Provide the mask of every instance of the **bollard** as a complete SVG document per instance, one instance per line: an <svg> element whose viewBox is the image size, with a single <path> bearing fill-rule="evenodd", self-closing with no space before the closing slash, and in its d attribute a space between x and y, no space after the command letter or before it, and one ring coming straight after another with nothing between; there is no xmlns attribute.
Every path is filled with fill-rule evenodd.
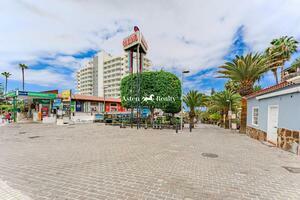
<svg viewBox="0 0 300 200"><path fill-rule="evenodd" d="M178 124L176 124L176 133L178 133Z"/></svg>
<svg viewBox="0 0 300 200"><path fill-rule="evenodd" d="M190 132L192 132L192 124L190 122L189 129L190 127Z"/></svg>

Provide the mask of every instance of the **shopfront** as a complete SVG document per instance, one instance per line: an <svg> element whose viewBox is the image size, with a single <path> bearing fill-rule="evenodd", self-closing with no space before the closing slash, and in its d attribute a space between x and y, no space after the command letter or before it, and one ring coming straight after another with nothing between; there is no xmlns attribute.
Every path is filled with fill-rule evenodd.
<svg viewBox="0 0 300 200"><path fill-rule="evenodd" d="M72 109L76 112L93 113L116 112L125 112L126 110L125 108L121 106L121 100L117 98L109 98L105 99L101 97L92 96L88 96L76 94L72 95L72 104L74 108ZM104 108L104 102L105 104L105 111Z"/></svg>
<svg viewBox="0 0 300 200"><path fill-rule="evenodd" d="M12 101L13 107L13 118L15 122L26 121L30 122L31 121L43 121L44 118L51 117L53 113L52 105L54 100L57 96L58 95L54 93L44 92L20 91L16 90L16 91L9 92L6 96L5 96L7 100Z"/></svg>

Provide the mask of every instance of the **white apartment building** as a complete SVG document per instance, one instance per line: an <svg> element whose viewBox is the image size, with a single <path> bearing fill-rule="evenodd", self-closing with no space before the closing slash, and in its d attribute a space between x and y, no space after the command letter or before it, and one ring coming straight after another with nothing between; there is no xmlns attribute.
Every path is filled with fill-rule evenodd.
<svg viewBox="0 0 300 200"><path fill-rule="evenodd" d="M86 95L90 95L103 97L105 93L105 98L120 98L120 86L121 80L125 75L129 74L128 61L128 54L124 54L121 56L113 56L103 51L101 51L90 61L81 68L77 73L77 90L79 94ZM143 64L144 62L143 71L150 71L151 61L145 57L143 57ZM133 67L133 72L136 72L136 60L134 54Z"/></svg>

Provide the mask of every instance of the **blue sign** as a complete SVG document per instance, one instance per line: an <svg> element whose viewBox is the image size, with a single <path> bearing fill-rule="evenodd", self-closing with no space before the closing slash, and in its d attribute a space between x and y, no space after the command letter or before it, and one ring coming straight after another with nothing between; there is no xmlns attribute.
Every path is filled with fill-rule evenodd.
<svg viewBox="0 0 300 200"><path fill-rule="evenodd" d="M80 101L76 101L76 112L81 112L82 110L82 103Z"/></svg>
<svg viewBox="0 0 300 200"><path fill-rule="evenodd" d="M61 103L61 99L54 99L53 106L54 107L60 107Z"/></svg>
<svg viewBox="0 0 300 200"><path fill-rule="evenodd" d="M148 116L150 113L150 109L146 108L143 108L142 111L142 117L144 118L148 117Z"/></svg>
<svg viewBox="0 0 300 200"><path fill-rule="evenodd" d="M18 91L18 95L21 96L28 96L28 92L24 91Z"/></svg>
<svg viewBox="0 0 300 200"><path fill-rule="evenodd" d="M102 114L95 114L95 120L104 120L104 115Z"/></svg>

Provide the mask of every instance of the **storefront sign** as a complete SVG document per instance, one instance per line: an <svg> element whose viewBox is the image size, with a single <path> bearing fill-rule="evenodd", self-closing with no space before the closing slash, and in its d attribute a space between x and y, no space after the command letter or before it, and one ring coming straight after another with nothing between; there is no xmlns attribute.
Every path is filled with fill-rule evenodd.
<svg viewBox="0 0 300 200"><path fill-rule="evenodd" d="M135 32L129 36L124 39L123 42L123 48L125 51L138 45L140 45L145 53L147 53L148 47L147 43L144 37L141 33L140 31L137 31Z"/></svg>
<svg viewBox="0 0 300 200"><path fill-rule="evenodd" d="M63 91L62 92L62 97L63 101L70 101L71 99L71 90L65 90Z"/></svg>
<svg viewBox="0 0 300 200"><path fill-rule="evenodd" d="M53 99L57 97L57 95L55 94L48 93L32 92L27 92L27 96L39 98L49 99ZM21 92L20 90L19 93Z"/></svg>
<svg viewBox="0 0 300 200"><path fill-rule="evenodd" d="M126 49L137 44L138 44L139 40L139 35L138 33L140 32L136 32L132 34L123 40L123 48Z"/></svg>
<svg viewBox="0 0 300 200"><path fill-rule="evenodd" d="M28 92L26 91L17 91L19 97L20 96L28 96Z"/></svg>
<svg viewBox="0 0 300 200"><path fill-rule="evenodd" d="M53 103L53 107L59 108L61 104L61 99L55 99Z"/></svg>
<svg viewBox="0 0 300 200"><path fill-rule="evenodd" d="M50 100L48 99L38 99L35 101L41 104L50 104Z"/></svg>
<svg viewBox="0 0 300 200"><path fill-rule="evenodd" d="M12 91L14 92L9 92L4 96L7 97L15 97L16 95L16 91Z"/></svg>

